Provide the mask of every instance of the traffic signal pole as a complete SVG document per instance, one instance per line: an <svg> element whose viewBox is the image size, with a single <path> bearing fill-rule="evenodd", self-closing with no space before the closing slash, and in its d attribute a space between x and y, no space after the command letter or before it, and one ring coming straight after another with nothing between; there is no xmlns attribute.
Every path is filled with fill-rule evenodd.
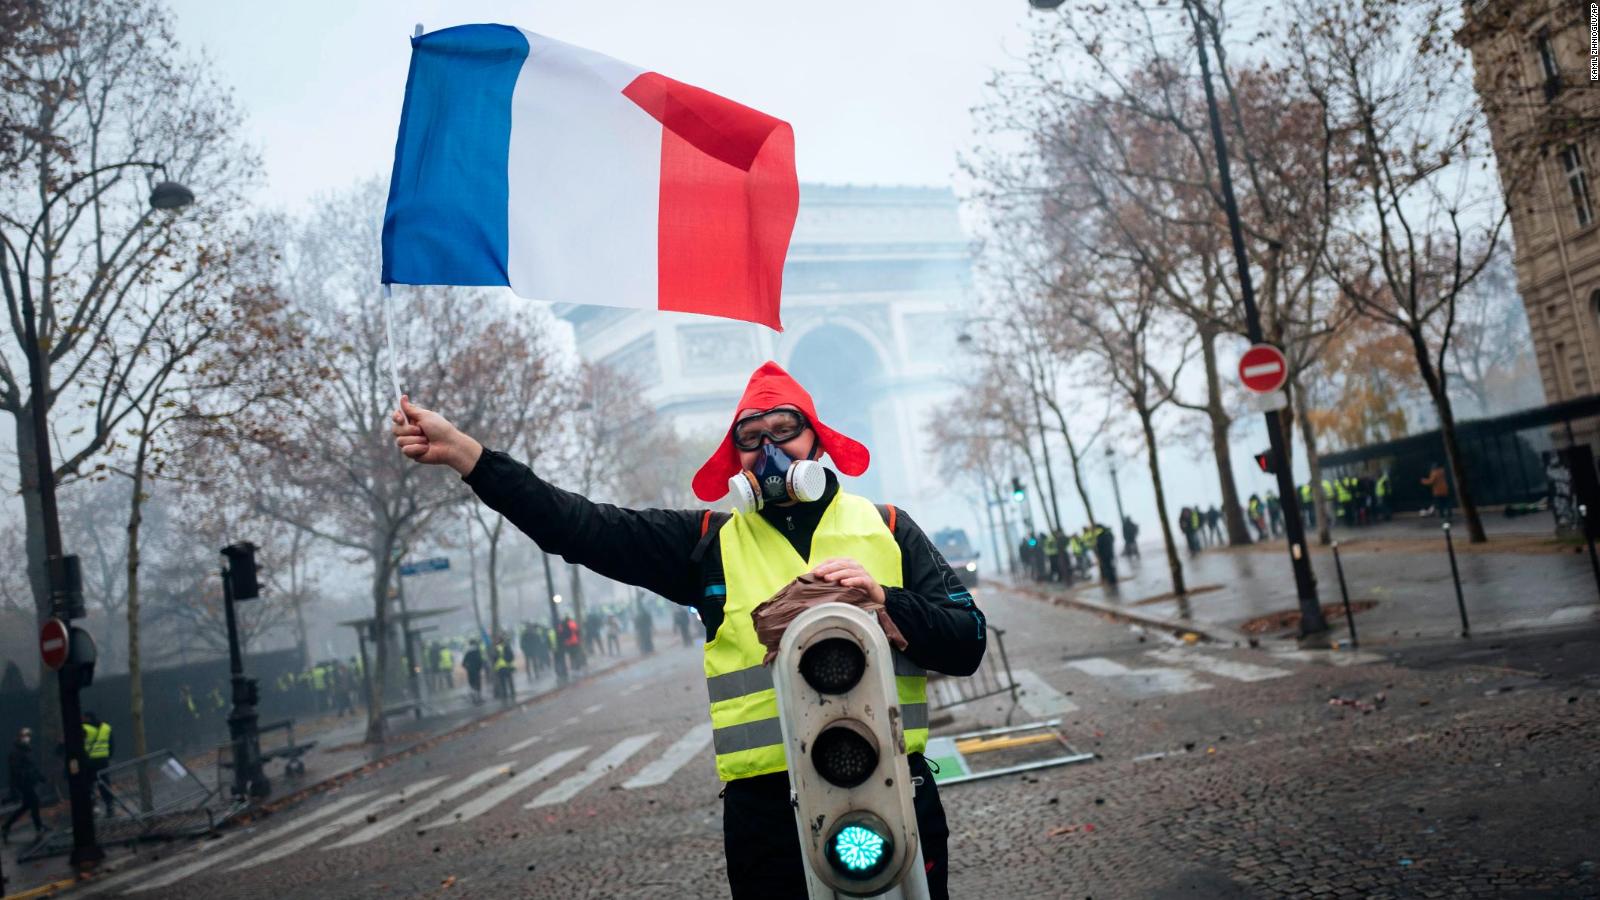
<svg viewBox="0 0 1600 900"><path fill-rule="evenodd" d="M1302 639L1327 632L1328 627L1320 607L1314 574L1311 568L1299 503L1288 461L1281 417L1277 410L1268 410L1265 415L1271 450L1278 463L1275 468L1301 615L1299 635ZM1264 336L1254 295L1248 259L1231 179L1228 151L1209 71L1206 35L1201 22L1201 12L1190 2L1184 3L1194 28L1199 62L1217 163L1220 185L1240 281L1240 294L1245 313L1248 337L1254 344L1264 343Z"/></svg>

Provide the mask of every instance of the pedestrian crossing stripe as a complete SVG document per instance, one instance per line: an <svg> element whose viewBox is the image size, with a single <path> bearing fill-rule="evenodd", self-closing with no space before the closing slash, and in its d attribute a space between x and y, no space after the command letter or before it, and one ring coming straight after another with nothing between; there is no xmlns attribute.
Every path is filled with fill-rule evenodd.
<svg viewBox="0 0 1600 900"><path fill-rule="evenodd" d="M504 782L476 796L452 812L425 826L421 830L431 830L471 820L530 788L589 749L586 745L557 752L545 758L538 763L513 775Z"/></svg>
<svg viewBox="0 0 1600 900"><path fill-rule="evenodd" d="M332 849L352 846L371 841L411 821L416 821L424 816L432 813L449 802L497 776L507 777L510 769L504 764L496 764L471 775L429 796L416 808L408 811L402 815L396 815L377 821L325 849Z"/></svg>
<svg viewBox="0 0 1600 900"><path fill-rule="evenodd" d="M1139 697L1182 693L1213 689L1213 685L1197 678L1193 672L1182 668L1162 668L1134 669L1103 656L1069 661L1068 666L1099 679L1123 694Z"/></svg>
<svg viewBox="0 0 1600 900"><path fill-rule="evenodd" d="M1287 676L1291 674L1289 670L1253 664L1176 648L1168 648L1149 651L1148 656L1169 663L1188 666L1204 673L1240 681L1251 682Z"/></svg>
<svg viewBox="0 0 1600 900"><path fill-rule="evenodd" d="M694 727L666 750L663 754L622 784L622 788L630 790L659 785L669 780L676 771L692 758L699 754L711 741L712 727L708 721Z"/></svg>
<svg viewBox="0 0 1600 900"><path fill-rule="evenodd" d="M658 735L654 732L627 737L600 756L592 760L580 771L548 789L525 806L529 809L552 805L568 800L609 772L623 763Z"/></svg>
<svg viewBox="0 0 1600 900"><path fill-rule="evenodd" d="M361 792L350 796L340 798L323 807L248 840L184 865L129 888L128 893L151 890L173 884L199 872L296 832L308 825L334 815L371 797L373 792Z"/></svg>
<svg viewBox="0 0 1600 900"><path fill-rule="evenodd" d="M276 860L316 844L349 827L362 823L368 818L397 805L404 803L408 795L412 796L423 793L443 780L443 775L422 780L357 808L318 827L307 830L276 846L230 868L229 871L238 871Z"/></svg>
<svg viewBox="0 0 1600 900"><path fill-rule="evenodd" d="M543 740L544 734L537 734L513 744L499 751L499 755L511 755L522 751Z"/></svg>

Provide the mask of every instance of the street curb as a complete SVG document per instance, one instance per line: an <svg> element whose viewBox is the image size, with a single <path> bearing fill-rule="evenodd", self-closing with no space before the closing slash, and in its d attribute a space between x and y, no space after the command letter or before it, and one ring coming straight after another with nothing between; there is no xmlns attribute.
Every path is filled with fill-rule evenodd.
<svg viewBox="0 0 1600 900"><path fill-rule="evenodd" d="M1023 586L1009 580L994 578L996 582L1021 595L1106 616L1120 622L1138 625L1170 633L1180 638L1188 632L1208 641L1241 646L1260 647L1258 638L1218 624L1198 622L1190 619L1160 617L1136 611L1128 607L1106 604L1083 599L1071 594L1062 594Z"/></svg>
<svg viewBox="0 0 1600 900"><path fill-rule="evenodd" d="M513 712L551 698L609 675L623 671L654 657L654 653L648 656L640 656L571 681L502 709L414 743L394 752L327 777L267 804L248 811L226 822L225 827L244 825L274 814L318 795L338 788L357 778L430 749L441 743L487 726ZM69 893L80 887L92 888L99 876L109 876L119 873L124 866L96 870L95 877L80 878L59 889L61 893ZM9 895L0 900L14 900ZM221 832L220 827L211 833Z"/></svg>

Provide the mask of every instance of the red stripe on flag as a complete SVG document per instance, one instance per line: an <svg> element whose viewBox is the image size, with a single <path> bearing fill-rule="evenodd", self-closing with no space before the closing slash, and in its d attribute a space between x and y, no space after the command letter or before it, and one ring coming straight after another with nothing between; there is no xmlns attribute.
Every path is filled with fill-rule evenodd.
<svg viewBox="0 0 1600 900"><path fill-rule="evenodd" d="M662 309L706 314L755 322L781 331L780 304L783 266L799 203L792 130L787 123L711 93L654 73L643 73L622 92L663 125L658 230L658 306Z"/></svg>

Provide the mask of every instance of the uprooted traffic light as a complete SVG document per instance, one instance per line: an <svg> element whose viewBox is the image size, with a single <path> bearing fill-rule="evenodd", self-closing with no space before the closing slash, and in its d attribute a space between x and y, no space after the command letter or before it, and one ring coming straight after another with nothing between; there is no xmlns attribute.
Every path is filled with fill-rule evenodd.
<svg viewBox="0 0 1600 900"><path fill-rule="evenodd" d="M875 896L912 898L927 897L904 733L905 722L898 702L891 651L882 629L870 615L845 603L824 603L803 612L786 629L774 664L779 713L810 897Z"/></svg>
<svg viewBox="0 0 1600 900"><path fill-rule="evenodd" d="M1277 471L1276 456L1270 448L1255 455L1255 460L1261 473L1275 475Z"/></svg>

